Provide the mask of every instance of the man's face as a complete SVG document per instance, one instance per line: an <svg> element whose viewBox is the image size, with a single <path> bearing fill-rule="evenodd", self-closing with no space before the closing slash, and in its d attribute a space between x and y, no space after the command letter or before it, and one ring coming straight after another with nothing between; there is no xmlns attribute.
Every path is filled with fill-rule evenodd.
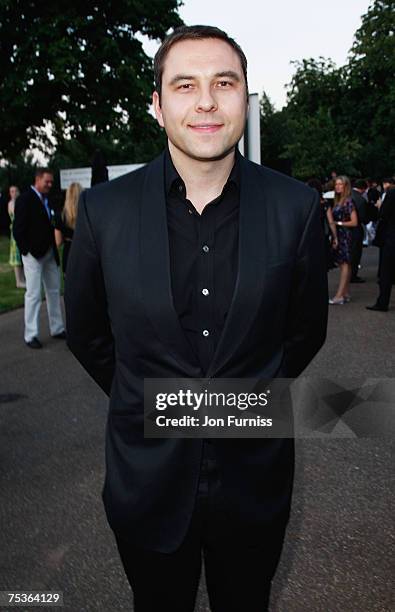
<svg viewBox="0 0 395 612"><path fill-rule="evenodd" d="M44 174L35 178L35 187L40 193L44 194L48 194L52 187L53 183L53 175L50 173L44 173Z"/></svg>
<svg viewBox="0 0 395 612"><path fill-rule="evenodd" d="M165 128L170 143L190 158L203 161L208 161L222 158L233 149L243 134L248 109L246 85L239 57L230 45L220 39L181 40L171 48L165 60L162 82L161 101L155 91L153 95L153 100L156 116L160 125Z"/></svg>

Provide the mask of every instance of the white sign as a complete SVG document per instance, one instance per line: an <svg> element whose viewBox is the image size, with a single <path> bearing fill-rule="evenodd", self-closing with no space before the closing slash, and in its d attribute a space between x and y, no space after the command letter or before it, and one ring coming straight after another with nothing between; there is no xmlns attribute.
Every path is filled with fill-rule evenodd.
<svg viewBox="0 0 395 612"><path fill-rule="evenodd" d="M83 188L90 188L91 184L91 177L92 171L91 167L87 167L83 168L77 168L61 170L60 173L61 190L66 190L72 182L77 182L81 184ZM122 165L108 166L109 181L129 172L136 170L145 164L126 164Z"/></svg>
<svg viewBox="0 0 395 612"><path fill-rule="evenodd" d="M249 109L247 125L248 135L248 159L258 164L261 164L261 148L260 125L260 113L259 96L255 92L254 94L249 94Z"/></svg>

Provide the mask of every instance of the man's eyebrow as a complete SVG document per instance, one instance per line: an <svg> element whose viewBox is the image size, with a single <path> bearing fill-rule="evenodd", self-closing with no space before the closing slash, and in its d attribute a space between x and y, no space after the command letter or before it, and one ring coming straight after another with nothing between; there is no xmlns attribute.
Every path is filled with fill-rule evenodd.
<svg viewBox="0 0 395 612"><path fill-rule="evenodd" d="M226 70L228 71L222 71L218 73L215 74L215 78L221 78L226 77L231 78L236 81L241 81L240 76L237 72L230 70Z"/></svg>
<svg viewBox="0 0 395 612"><path fill-rule="evenodd" d="M171 80L169 84L169 85L173 85L179 82L179 81L188 80L193 80L195 77L193 75L181 74L176 74Z"/></svg>
<svg viewBox="0 0 395 612"><path fill-rule="evenodd" d="M241 81L240 75L236 72L231 70L225 70L227 71L222 71L215 74L213 78L222 78L227 77L239 82ZM176 85L178 82L186 80L193 80L197 77L195 75L181 74L176 74L169 83L170 86Z"/></svg>

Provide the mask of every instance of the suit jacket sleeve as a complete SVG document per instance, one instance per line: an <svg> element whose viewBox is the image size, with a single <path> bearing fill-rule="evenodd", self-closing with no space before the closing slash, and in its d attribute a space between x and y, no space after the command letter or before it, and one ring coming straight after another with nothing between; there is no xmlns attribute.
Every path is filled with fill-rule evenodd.
<svg viewBox="0 0 395 612"><path fill-rule="evenodd" d="M304 370L324 343L326 336L328 309L328 294L327 273L324 238L320 222L320 208L318 198L314 197L313 203L310 209L298 250L288 312L284 349L284 355L280 375L284 377L296 378Z"/></svg>
<svg viewBox="0 0 395 612"><path fill-rule="evenodd" d="M25 195L21 195L16 199L14 213L13 230L13 234L19 250L23 255L27 255L29 250L27 233L28 225L28 200Z"/></svg>
<svg viewBox="0 0 395 612"><path fill-rule="evenodd" d="M395 203L395 188L388 191L381 206L379 213L379 221L385 224L389 223L392 217L394 217Z"/></svg>
<svg viewBox="0 0 395 612"><path fill-rule="evenodd" d="M99 254L88 215L86 204L86 192L80 197L77 222L67 266L67 276L65 286L65 293L67 340L69 348L87 371L108 396L109 395L114 374L115 361L114 356L114 341L108 316L106 295Z"/></svg>

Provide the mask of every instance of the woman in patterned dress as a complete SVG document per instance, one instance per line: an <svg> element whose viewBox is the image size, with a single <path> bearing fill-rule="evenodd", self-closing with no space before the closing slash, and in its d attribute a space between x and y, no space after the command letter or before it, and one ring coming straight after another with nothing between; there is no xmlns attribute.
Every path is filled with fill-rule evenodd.
<svg viewBox="0 0 395 612"><path fill-rule="evenodd" d="M11 220L10 233L10 248L9 263L14 269L16 284L16 288L26 288L26 284L21 256L13 235L13 228L14 214L15 202L20 193L18 187L12 185L9 189L9 193L10 199L8 203L8 213Z"/></svg>
<svg viewBox="0 0 395 612"><path fill-rule="evenodd" d="M334 203L332 212L334 221L337 227L337 231L338 245L335 251L335 262L340 269L340 276L338 288L334 297L329 300L329 304L343 304L350 301L349 290L349 285L351 277L351 247L352 239L351 228L358 226L358 219L356 210L351 197L351 184L349 178L345 176L337 176L335 183L335 192Z"/></svg>

